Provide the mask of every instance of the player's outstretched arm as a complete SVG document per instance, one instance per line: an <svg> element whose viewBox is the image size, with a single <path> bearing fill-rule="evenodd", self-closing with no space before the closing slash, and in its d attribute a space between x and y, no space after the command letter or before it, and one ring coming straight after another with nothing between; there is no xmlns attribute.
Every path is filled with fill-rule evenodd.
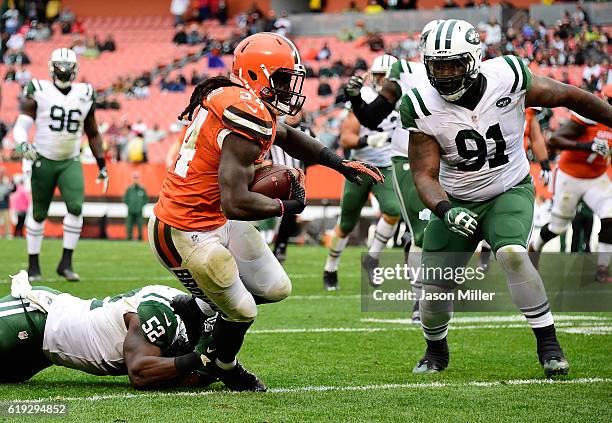
<svg viewBox="0 0 612 423"><path fill-rule="evenodd" d="M345 160L326 147L315 139L301 131L281 123L278 127L275 140L275 145L277 145L293 157L308 163L319 164L333 169L340 173L348 180L359 185L362 183L361 175L367 175L373 178L376 183L381 182L385 179L378 169L378 168L356 160Z"/></svg>
<svg viewBox="0 0 612 423"><path fill-rule="evenodd" d="M395 109L395 105L401 96L401 89L397 83L393 81L386 80L378 95L371 103L367 103L361 98L360 91L363 81L360 77L353 76L349 81L345 90L351 103L352 109L360 123L364 126L373 130Z"/></svg>
<svg viewBox="0 0 612 423"><path fill-rule="evenodd" d="M581 143L575 140L583 135L586 129L584 126L572 120L570 120L563 125L556 131L552 135L548 142L548 143L552 148L564 150L578 150L582 149L586 150L590 150L590 143Z"/></svg>
<svg viewBox="0 0 612 423"><path fill-rule="evenodd" d="M463 237L469 237L473 235L477 227L476 214L468 209L460 207L453 207L439 181L440 148L434 137L418 132L411 132L408 155L409 154L413 180L419 196L423 202L436 216L440 218L449 230Z"/></svg>
<svg viewBox="0 0 612 423"><path fill-rule="evenodd" d="M37 157L37 152L33 145L28 142L28 134L30 129L33 125L36 118L37 104L33 98L25 97L20 100L20 113L13 127L13 137L18 151L22 153L23 157L29 160L35 160Z"/></svg>
<svg viewBox="0 0 612 423"><path fill-rule="evenodd" d="M184 375L177 369L174 357L162 357L160 348L151 343L145 338L140 326L140 319L136 313L129 313L124 316L128 330L124 343L123 350L125 363L128 371L128 376L133 387L140 390L156 388L163 386L179 385L183 385L183 379Z"/></svg>
<svg viewBox="0 0 612 423"><path fill-rule="evenodd" d="M527 92L525 102L525 107L565 107L585 117L594 121L599 122L607 126L612 127L612 106L590 93L579 88L559 82L545 76L532 75L531 80L531 86Z"/></svg>
<svg viewBox="0 0 612 423"><path fill-rule="evenodd" d="M254 173L253 163L258 159L261 153L261 148L255 143L235 133L231 133L224 138L219 169L219 184L221 196L221 207L224 213L229 219L240 220L259 220L275 216L280 216L283 212L283 206L279 200L273 199L258 193L249 191L249 185L253 179ZM291 202L285 209L285 213L296 214ZM303 211L304 203L301 208L297 213ZM288 202L297 200L284 200Z"/></svg>
<svg viewBox="0 0 612 423"><path fill-rule="evenodd" d="M87 136L90 147L99 168L99 174L97 179L97 183L102 182L103 184L103 192L106 192L108 188L108 173L106 167L104 155L104 150L102 138L98 130L98 126L95 117L95 104L92 105L86 117L84 123L84 130Z"/></svg>

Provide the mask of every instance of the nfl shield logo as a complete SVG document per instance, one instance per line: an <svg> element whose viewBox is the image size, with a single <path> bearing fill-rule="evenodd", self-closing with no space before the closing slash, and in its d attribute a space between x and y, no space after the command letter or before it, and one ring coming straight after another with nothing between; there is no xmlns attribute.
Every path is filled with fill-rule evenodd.
<svg viewBox="0 0 612 423"><path fill-rule="evenodd" d="M18 334L18 339L23 340L24 340L28 339L29 335L28 335L27 331L20 331Z"/></svg>

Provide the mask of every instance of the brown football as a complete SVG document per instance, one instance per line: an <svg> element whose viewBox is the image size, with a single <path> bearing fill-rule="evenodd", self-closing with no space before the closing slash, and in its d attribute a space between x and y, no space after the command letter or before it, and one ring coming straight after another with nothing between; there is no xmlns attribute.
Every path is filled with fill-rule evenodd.
<svg viewBox="0 0 612 423"><path fill-rule="evenodd" d="M278 198L282 200L286 200L290 198L291 184L288 174L288 171L293 173L296 178L301 179L300 172L298 169L282 165L273 165L275 164L261 167L256 170L251 184L249 190L266 196L272 198Z"/></svg>

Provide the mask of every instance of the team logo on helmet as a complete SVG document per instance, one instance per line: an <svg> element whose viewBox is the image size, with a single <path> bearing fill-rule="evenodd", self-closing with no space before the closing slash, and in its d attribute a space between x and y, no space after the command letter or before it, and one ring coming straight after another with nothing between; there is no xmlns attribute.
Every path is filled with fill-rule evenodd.
<svg viewBox="0 0 612 423"><path fill-rule="evenodd" d="M466 32L465 39L466 41L471 44L476 45L480 45L481 42L479 34L475 28L471 28Z"/></svg>

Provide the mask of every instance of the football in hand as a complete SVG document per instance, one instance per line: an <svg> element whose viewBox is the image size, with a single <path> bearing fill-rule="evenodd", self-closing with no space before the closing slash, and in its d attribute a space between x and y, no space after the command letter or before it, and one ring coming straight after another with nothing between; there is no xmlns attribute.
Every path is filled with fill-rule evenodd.
<svg viewBox="0 0 612 423"><path fill-rule="evenodd" d="M250 185L249 190L266 196L272 198L277 198L282 200L286 200L290 199L291 193L291 181L289 175L290 171L303 185L304 181L303 172L295 168L282 165L273 165L260 166L255 172L252 183Z"/></svg>

